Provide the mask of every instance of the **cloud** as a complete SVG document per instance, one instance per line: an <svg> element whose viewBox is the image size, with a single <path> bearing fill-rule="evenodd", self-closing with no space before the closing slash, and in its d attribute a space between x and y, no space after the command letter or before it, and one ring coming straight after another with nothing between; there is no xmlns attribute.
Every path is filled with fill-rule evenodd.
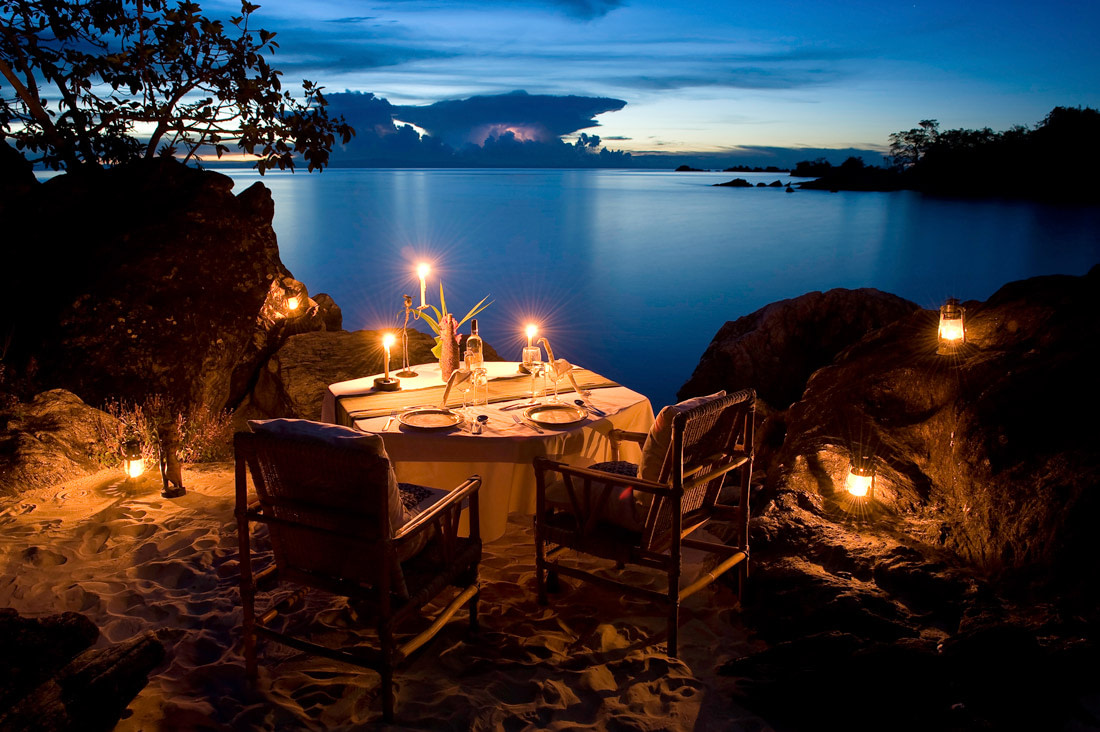
<svg viewBox="0 0 1100 732"><path fill-rule="evenodd" d="M531 95L524 91L515 91L507 94L471 97L466 99L443 101L427 106L395 106L396 117L425 129L448 144L457 147L472 143L480 146L487 140L508 132L521 141L548 142L582 129L599 126L595 118L599 114L622 109L627 103L618 99L578 96Z"/></svg>
<svg viewBox="0 0 1100 732"><path fill-rule="evenodd" d="M759 66L705 71L689 74L678 74L617 77L606 81L622 86L653 91L664 91L695 87L715 87L756 90L794 89L831 83L843 77L836 69L798 69L768 68Z"/></svg>
<svg viewBox="0 0 1100 732"><path fill-rule="evenodd" d="M447 101L425 106L397 106L374 94L353 92L327 94L330 114L342 116L357 130L355 138L332 155L333 166L442 166L629 167L630 154L600 148L600 137L581 133L572 145L561 140L560 136L598 125L595 115L625 107L623 100L576 96L532 95L519 91L506 94ZM420 135L413 125L426 130L431 134Z"/></svg>

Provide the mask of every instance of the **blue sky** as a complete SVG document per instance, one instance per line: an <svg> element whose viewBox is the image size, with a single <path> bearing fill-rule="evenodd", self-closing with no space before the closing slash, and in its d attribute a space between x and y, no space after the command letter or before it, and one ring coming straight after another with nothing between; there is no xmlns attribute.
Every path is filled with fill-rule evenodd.
<svg viewBox="0 0 1100 732"><path fill-rule="evenodd" d="M586 131L600 135L606 147L634 152L716 152L746 146L887 148L889 132L913 127L920 119L937 118L944 129L1036 124L1054 105L1100 107L1100 1L1073 2L925 2L797 0L659 2L651 0L403 0L378 3L367 0L263 0L253 23L277 32L281 48L272 60L291 83L306 77L333 91L369 91L395 105L426 105L441 101L524 90L532 94L604 97L627 102L622 109L598 114L599 127ZM203 3L211 14L232 4Z"/></svg>

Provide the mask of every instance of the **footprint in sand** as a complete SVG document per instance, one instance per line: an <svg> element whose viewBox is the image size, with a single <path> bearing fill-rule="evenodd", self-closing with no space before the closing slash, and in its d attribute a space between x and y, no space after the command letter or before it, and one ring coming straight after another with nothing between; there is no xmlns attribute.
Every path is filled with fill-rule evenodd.
<svg viewBox="0 0 1100 732"><path fill-rule="evenodd" d="M31 565L39 567L49 567L58 566L64 564L68 561L68 557L45 548L32 546L25 549L22 553L24 562Z"/></svg>
<svg viewBox="0 0 1100 732"><path fill-rule="evenodd" d="M100 553L111 535L111 531L110 527L103 525L92 525L85 529L77 532L81 539L80 553L86 556Z"/></svg>
<svg viewBox="0 0 1100 732"><path fill-rule="evenodd" d="M37 504L32 503L21 502L13 506L0 512L0 517L9 516L16 516L29 514L37 509Z"/></svg>

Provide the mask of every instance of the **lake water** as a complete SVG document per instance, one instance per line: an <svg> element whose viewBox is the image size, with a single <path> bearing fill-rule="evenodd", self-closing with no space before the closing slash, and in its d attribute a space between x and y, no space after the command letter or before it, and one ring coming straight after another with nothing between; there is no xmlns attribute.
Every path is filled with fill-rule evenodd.
<svg viewBox="0 0 1100 732"><path fill-rule="evenodd" d="M1060 206L1021 202L950 200L907 192L883 193L797 191L789 195L781 188L714 188L711 184L742 176L754 183L790 179L784 175L605 170L447 170L330 169L320 174L270 172L262 178L275 197L275 227L283 263L314 293L327 292L341 306L347 331L399 326L403 293L419 298L415 263L430 260L429 301L438 305L439 278L443 280L448 307L460 316L486 294L495 302L479 318L481 335L504 356L518 361L524 323L538 321L558 356L593 369L648 395L656 408L671 402L720 326L774 301L821 289L873 287L905 297L927 308L937 308L945 298L985 299L1006 282L1043 274L1083 274L1100 260L1100 207ZM261 178L254 171L222 170L235 179L237 193Z"/></svg>

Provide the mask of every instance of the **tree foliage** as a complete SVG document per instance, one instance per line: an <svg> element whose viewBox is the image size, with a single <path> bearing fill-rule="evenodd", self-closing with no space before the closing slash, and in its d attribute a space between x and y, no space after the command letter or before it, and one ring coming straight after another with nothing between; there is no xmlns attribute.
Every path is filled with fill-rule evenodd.
<svg viewBox="0 0 1100 732"><path fill-rule="evenodd" d="M939 124L937 120L921 120L918 127L890 134L892 163L899 168L906 168L915 164L921 159L939 135Z"/></svg>
<svg viewBox="0 0 1100 732"><path fill-rule="evenodd" d="M249 27L252 14L260 7L242 0L240 14L225 23L204 16L198 4L185 0L0 0L0 135L33 160L55 170L115 164L153 155L176 155L189 162L207 145L220 157L234 144L243 152L257 156L258 170L294 168L296 154L304 158L310 171L324 168L338 136L346 144L354 133L342 118L329 118L321 87L303 80L301 100L282 88L281 73L270 66L265 57L277 49L274 32Z"/></svg>

